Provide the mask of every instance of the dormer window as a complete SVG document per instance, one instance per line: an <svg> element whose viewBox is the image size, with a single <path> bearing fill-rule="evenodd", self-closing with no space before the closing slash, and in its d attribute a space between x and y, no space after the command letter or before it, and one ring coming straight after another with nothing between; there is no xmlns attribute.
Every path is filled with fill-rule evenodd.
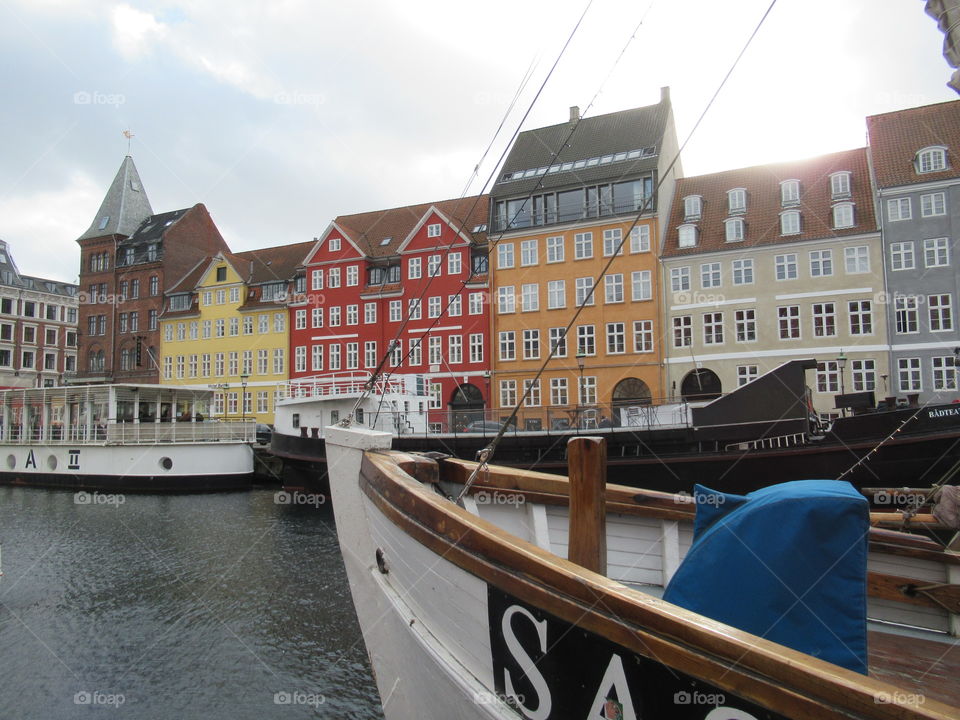
<svg viewBox="0 0 960 720"><path fill-rule="evenodd" d="M697 226L690 224L682 225L678 228L678 246L681 248L695 247L697 245L698 231Z"/></svg>
<svg viewBox="0 0 960 720"><path fill-rule="evenodd" d="M745 236L745 224L743 218L737 217L739 218L730 218L725 221L726 242L739 242L744 240Z"/></svg>
<svg viewBox="0 0 960 720"><path fill-rule="evenodd" d="M833 227L836 229L848 228L854 226L854 205L851 203L839 203L834 205L832 210L833 214Z"/></svg>
<svg viewBox="0 0 960 720"><path fill-rule="evenodd" d="M850 179L851 173L847 170L830 174L830 179L831 197L834 199L847 198L851 196L851 184Z"/></svg>
<svg viewBox="0 0 960 720"><path fill-rule="evenodd" d="M689 221L698 219L701 217L702 205L702 198L698 195L692 195L684 197L684 219Z"/></svg>
<svg viewBox="0 0 960 720"><path fill-rule="evenodd" d="M915 160L916 170L919 174L941 171L947 169L946 152L946 148L941 146L925 148L918 152Z"/></svg>
<svg viewBox="0 0 960 720"><path fill-rule="evenodd" d="M728 205L729 213L733 214L746 212L747 196L745 188L737 188L732 190L728 191Z"/></svg>
<svg viewBox="0 0 960 720"><path fill-rule="evenodd" d="M784 211L780 216L781 235L794 235L801 233L801 219L800 212L795 210Z"/></svg>
<svg viewBox="0 0 960 720"><path fill-rule="evenodd" d="M799 204L800 192L800 184L798 180L785 180L780 183L781 193L781 206L789 206Z"/></svg>

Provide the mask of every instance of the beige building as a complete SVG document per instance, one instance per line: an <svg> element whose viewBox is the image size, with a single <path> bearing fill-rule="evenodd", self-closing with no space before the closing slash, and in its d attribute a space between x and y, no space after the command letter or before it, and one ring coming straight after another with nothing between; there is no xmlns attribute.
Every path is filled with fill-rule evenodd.
<svg viewBox="0 0 960 720"><path fill-rule="evenodd" d="M664 347L667 390L673 398L707 398L731 391L788 360L809 357L819 362L816 373L808 378L813 406L820 414L835 413L837 394L873 390L878 399L890 394L882 248L875 214L866 149L830 154L807 161L748 168L679 180L665 236L661 267L665 299Z"/></svg>

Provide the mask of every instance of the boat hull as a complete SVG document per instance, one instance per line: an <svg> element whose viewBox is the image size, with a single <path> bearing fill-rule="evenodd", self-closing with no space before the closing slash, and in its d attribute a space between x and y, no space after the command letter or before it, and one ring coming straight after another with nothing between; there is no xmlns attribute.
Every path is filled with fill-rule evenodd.
<svg viewBox="0 0 960 720"><path fill-rule="evenodd" d="M201 492L250 488L253 471L253 451L248 443L182 443L168 444L132 445L46 445L0 444L0 484L116 492Z"/></svg>

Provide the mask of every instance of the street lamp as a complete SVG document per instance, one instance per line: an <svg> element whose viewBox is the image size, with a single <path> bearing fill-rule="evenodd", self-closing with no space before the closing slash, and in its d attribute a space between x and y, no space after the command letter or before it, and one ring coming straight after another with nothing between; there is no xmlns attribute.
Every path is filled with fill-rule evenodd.
<svg viewBox="0 0 960 720"><path fill-rule="evenodd" d="M840 377L840 390L841 396L845 395L844 374L844 370L846 365L847 359L844 355L841 347L840 353L836 359ZM842 415L845 416L846 407L842 407L841 410Z"/></svg>
<svg viewBox="0 0 960 720"><path fill-rule="evenodd" d="M240 381L242 389L240 400L241 404L242 421L245 421L245 403L246 389L249 378L249 374L240 374Z"/></svg>

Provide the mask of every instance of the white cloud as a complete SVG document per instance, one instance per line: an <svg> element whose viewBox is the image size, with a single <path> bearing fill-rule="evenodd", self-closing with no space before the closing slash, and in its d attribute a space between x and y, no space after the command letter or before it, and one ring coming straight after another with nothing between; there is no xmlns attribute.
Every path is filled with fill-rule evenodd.
<svg viewBox="0 0 960 720"><path fill-rule="evenodd" d="M66 184L40 192L7 195L0 199L0 237L8 242L10 251L22 273L76 283L79 268L79 246L73 241L86 230L92 221L106 191L102 183L85 174L77 172L70 176Z"/></svg>
<svg viewBox="0 0 960 720"><path fill-rule="evenodd" d="M113 42L117 49L126 60L135 60L150 53L155 43L163 38L167 29L165 25L157 21L152 14L122 4L114 7L111 13L111 23L113 31Z"/></svg>

